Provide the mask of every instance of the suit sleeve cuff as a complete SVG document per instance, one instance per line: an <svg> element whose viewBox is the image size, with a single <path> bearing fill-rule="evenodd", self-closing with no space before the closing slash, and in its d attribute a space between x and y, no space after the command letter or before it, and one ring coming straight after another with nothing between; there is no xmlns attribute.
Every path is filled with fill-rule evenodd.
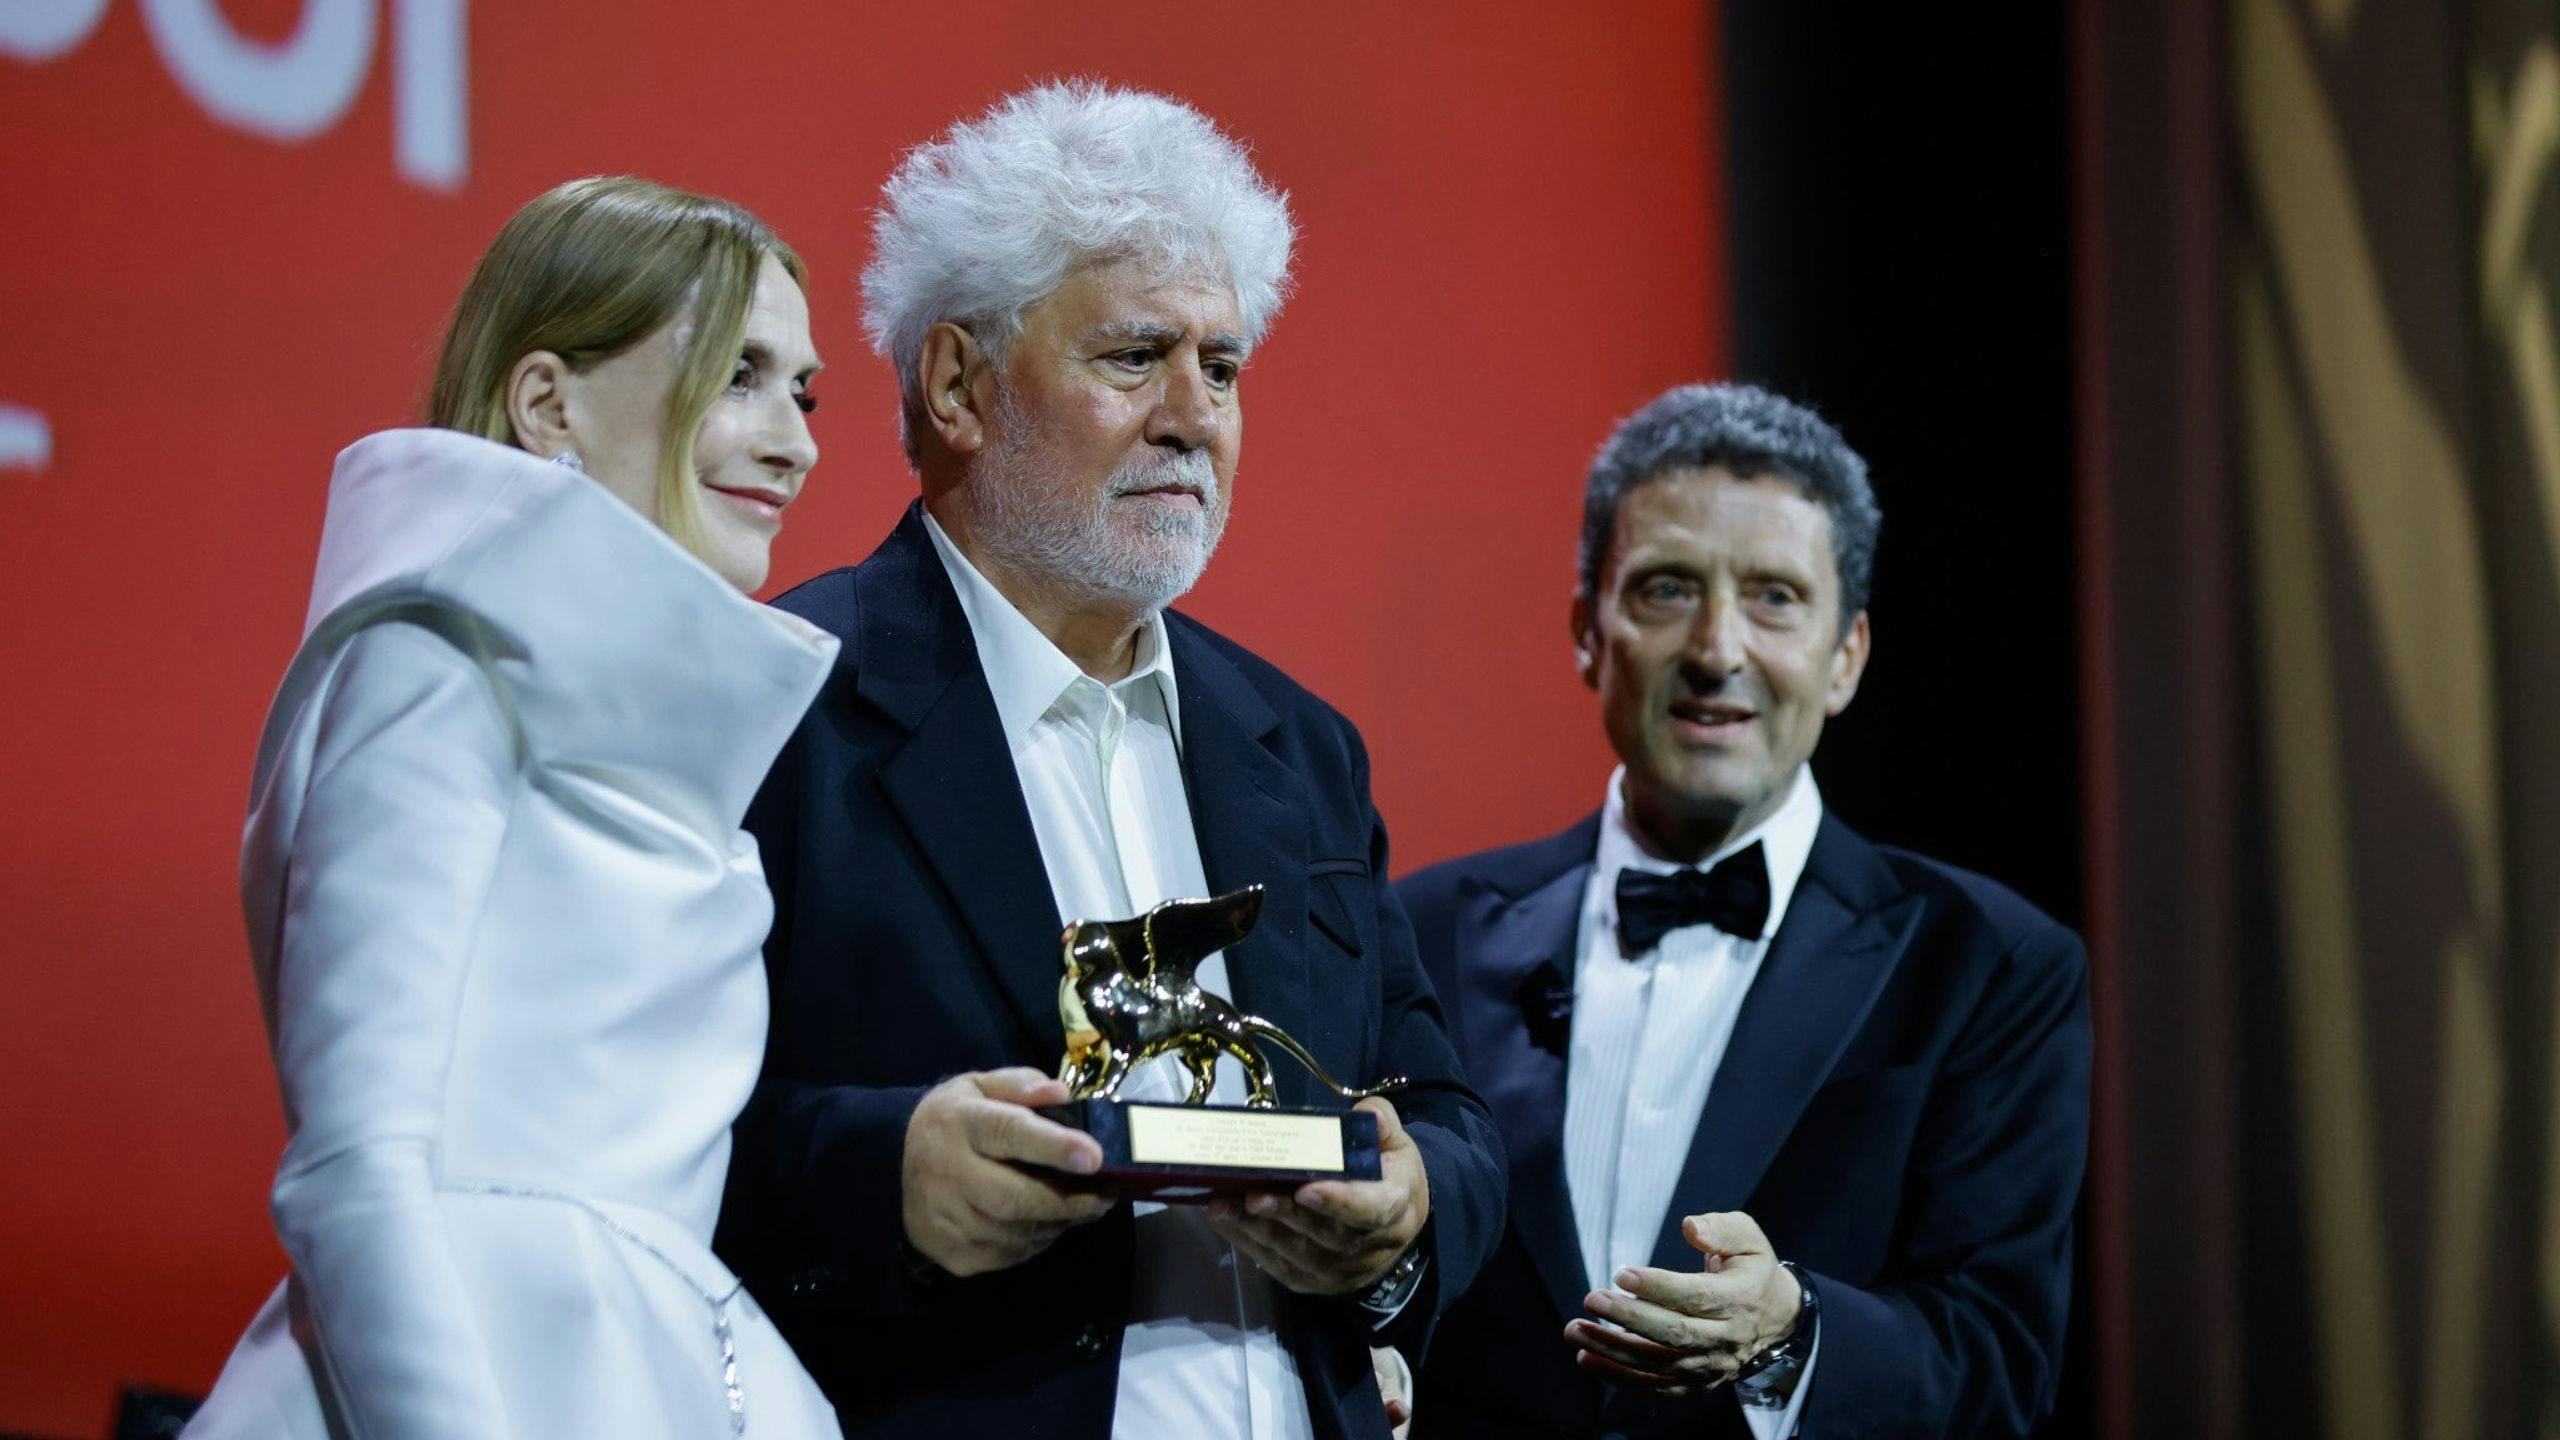
<svg viewBox="0 0 2560 1440"><path fill-rule="evenodd" d="M902 1169L906 1128L927 1087L838 1087L813 1094L806 1138L807 1166L791 1206L808 1262L790 1274L787 1289L792 1299L825 1308L872 1314L894 1313L912 1307L924 1285L910 1263L911 1250L904 1244Z"/></svg>

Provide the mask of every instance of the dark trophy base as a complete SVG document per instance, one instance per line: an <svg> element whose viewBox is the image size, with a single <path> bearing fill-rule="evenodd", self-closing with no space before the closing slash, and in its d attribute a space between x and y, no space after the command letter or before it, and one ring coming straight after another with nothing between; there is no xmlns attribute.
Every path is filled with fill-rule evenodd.
<svg viewBox="0 0 2560 1440"><path fill-rule="evenodd" d="M1198 1203L1255 1192L1287 1190L1315 1180L1375 1180L1381 1177L1377 1119L1368 1112L1280 1107L1270 1109L1084 1099L1042 1110L1046 1117L1091 1135L1100 1144L1105 1159L1093 1182L1130 1197L1170 1203Z"/></svg>

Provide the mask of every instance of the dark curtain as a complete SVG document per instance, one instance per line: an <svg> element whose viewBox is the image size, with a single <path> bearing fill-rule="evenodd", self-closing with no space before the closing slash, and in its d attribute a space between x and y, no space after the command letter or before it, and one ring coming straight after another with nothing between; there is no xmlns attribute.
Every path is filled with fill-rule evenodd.
<svg viewBox="0 0 2560 1440"><path fill-rule="evenodd" d="M2074 46L2084 661L2090 682L2090 913L2102 1027L2097 1283L2101 1427L2108 1435L2513 1437L2553 1431L2560 1190L2552 1187L2555 987L2560 961L2560 366L2549 286L2560 258L2560 62L2550 10L2503 0L2232 0L2214 6L2091 0Z"/></svg>

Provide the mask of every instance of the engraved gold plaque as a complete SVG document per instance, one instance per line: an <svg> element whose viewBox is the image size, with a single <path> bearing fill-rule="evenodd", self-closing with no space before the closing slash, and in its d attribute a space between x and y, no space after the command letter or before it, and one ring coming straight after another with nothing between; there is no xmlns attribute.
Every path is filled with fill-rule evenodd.
<svg viewBox="0 0 2560 1440"><path fill-rule="evenodd" d="M1305 1114L1133 1104L1127 1106L1130 1159L1140 1164L1204 1164L1264 1170L1299 1169L1337 1175L1345 1170L1345 1147L1336 1114Z"/></svg>

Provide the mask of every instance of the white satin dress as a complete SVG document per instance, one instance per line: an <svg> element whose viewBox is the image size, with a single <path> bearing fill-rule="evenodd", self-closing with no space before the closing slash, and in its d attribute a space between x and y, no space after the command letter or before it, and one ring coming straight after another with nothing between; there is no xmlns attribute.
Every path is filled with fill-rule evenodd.
<svg viewBox="0 0 2560 1440"><path fill-rule="evenodd" d="M837 642L804 622L752 602L593 482L509 448L449 431L388 431L346 449L333 477L309 621L260 743L240 871L250 940L291 1135L272 1192L272 1213L293 1270L249 1327L187 1437L572 1438L835 1440L833 1412L754 1300L709 1249L736 1117L759 1070L768 1019L761 947L772 910L754 842L738 828L749 797L828 672Z"/></svg>

